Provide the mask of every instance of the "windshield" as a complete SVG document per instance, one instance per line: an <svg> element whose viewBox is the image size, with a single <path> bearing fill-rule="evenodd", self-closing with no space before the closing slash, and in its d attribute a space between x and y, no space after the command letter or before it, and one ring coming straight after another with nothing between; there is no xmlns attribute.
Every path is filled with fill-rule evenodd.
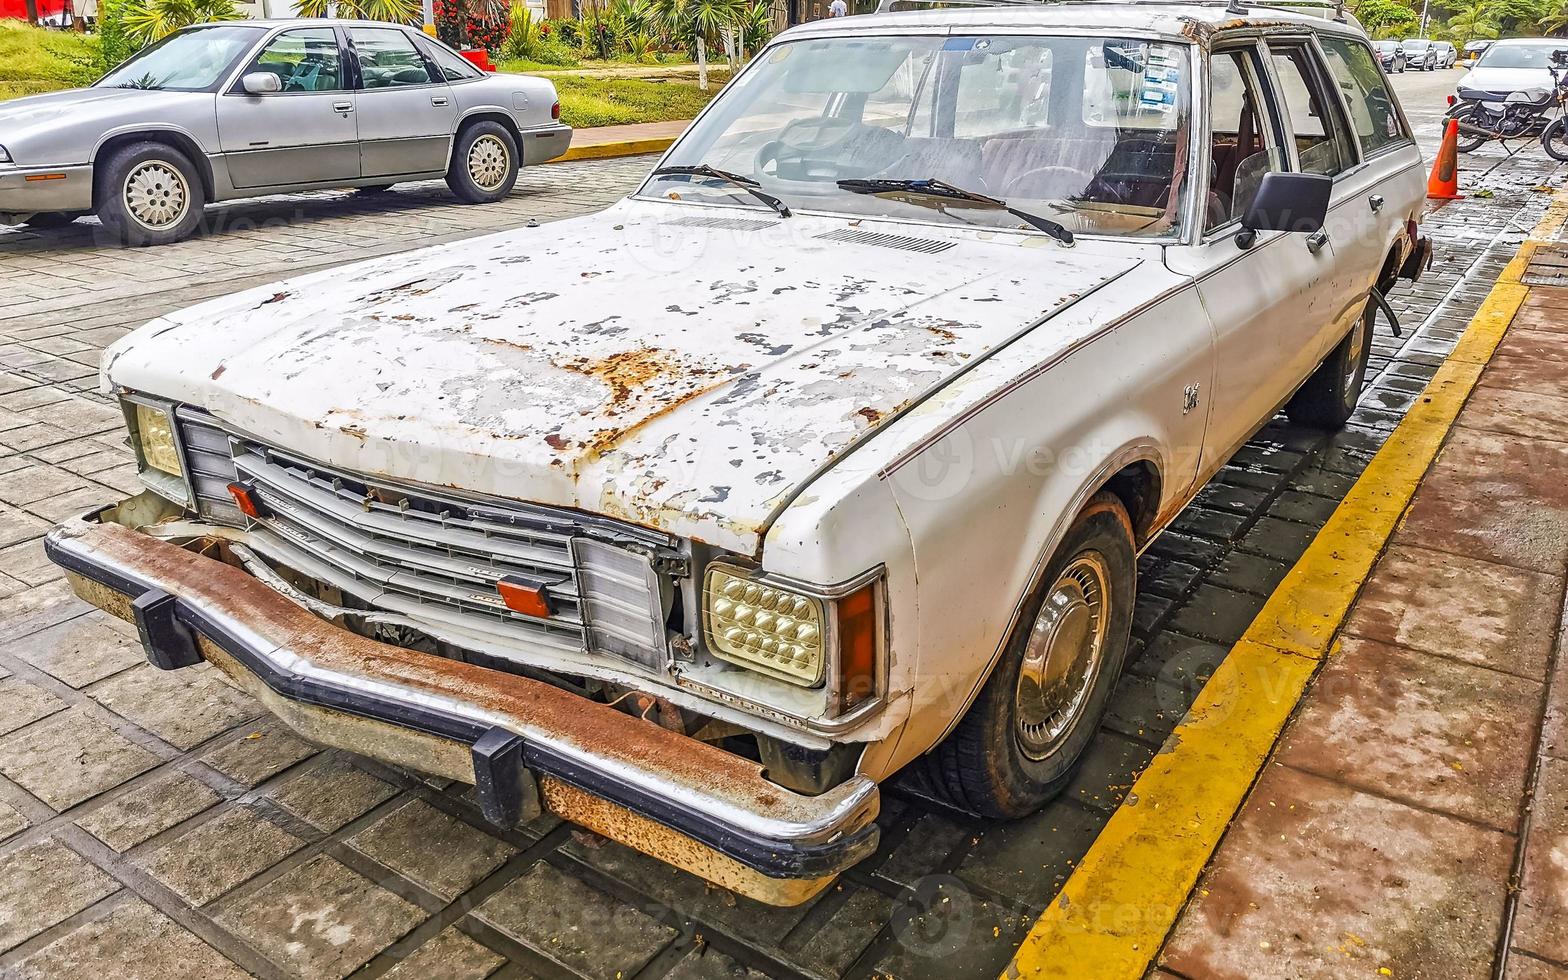
<svg viewBox="0 0 1568 980"><path fill-rule="evenodd" d="M998 199L1078 233L1162 237L1178 232L1180 181L1188 139L1188 47L1134 38L1001 35L956 37L902 36L800 40L771 47L728 87L664 160L667 166L709 165L749 179L790 207L859 215L941 220L1000 228L1030 228L1006 210L919 192L853 193L838 181L933 179ZM708 177L689 175L652 176L640 193L671 199L761 205L742 188Z"/></svg>
<svg viewBox="0 0 1568 980"><path fill-rule="evenodd" d="M1558 43L1521 45L1495 45L1487 49L1477 63L1476 67L1512 69L1518 68L1531 69L1545 69L1550 65L1552 52L1559 50L1568 49L1568 41Z"/></svg>
<svg viewBox="0 0 1568 980"><path fill-rule="evenodd" d="M173 34L156 44L143 50L96 82L94 87L109 87L185 91L204 90L218 83L225 73L261 36L263 29L249 26L226 25L192 29Z"/></svg>
<svg viewBox="0 0 1568 980"><path fill-rule="evenodd" d="M1382 52L1395 51L1399 46L1397 41L1378 41L1374 42L1374 46L1377 51Z"/></svg>
<svg viewBox="0 0 1568 980"><path fill-rule="evenodd" d="M1402 41L1402 46L1408 51L1425 51L1431 44L1430 40L1416 39Z"/></svg>

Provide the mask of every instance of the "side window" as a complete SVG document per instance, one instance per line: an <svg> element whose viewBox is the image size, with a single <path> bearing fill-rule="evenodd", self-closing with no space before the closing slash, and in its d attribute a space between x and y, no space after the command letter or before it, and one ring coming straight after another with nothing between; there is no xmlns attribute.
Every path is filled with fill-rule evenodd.
<svg viewBox="0 0 1568 980"><path fill-rule="evenodd" d="M431 42L425 45L438 70L444 77L447 82L480 77L481 73L473 64L443 45Z"/></svg>
<svg viewBox="0 0 1568 980"><path fill-rule="evenodd" d="M266 45L246 72L267 72L278 76L283 93L335 91L343 89L340 52L336 32L331 28L313 28L286 31Z"/></svg>
<svg viewBox="0 0 1568 980"><path fill-rule="evenodd" d="M400 30L395 29L350 27L350 35L359 58L364 89L369 89L430 84L432 80L425 61L410 37Z"/></svg>
<svg viewBox="0 0 1568 980"><path fill-rule="evenodd" d="M1304 172L1334 176L1351 166L1355 159L1347 131L1339 115L1336 102L1321 82L1311 50L1303 44L1270 44L1270 49L1275 74L1281 89L1280 95L1288 116L1287 130L1295 141L1301 168Z"/></svg>
<svg viewBox="0 0 1568 980"><path fill-rule="evenodd" d="M1267 114L1267 102L1262 96L1255 56L1250 49L1217 52L1211 58L1210 85L1210 177L1205 213L1205 231L1240 218L1252 201L1266 173L1284 168Z"/></svg>
<svg viewBox="0 0 1568 980"><path fill-rule="evenodd" d="M1365 152L1370 154L1389 146L1410 141L1388 89L1386 80L1371 51L1365 44L1346 38L1324 35L1320 37L1331 73L1343 91L1350 110L1351 121Z"/></svg>

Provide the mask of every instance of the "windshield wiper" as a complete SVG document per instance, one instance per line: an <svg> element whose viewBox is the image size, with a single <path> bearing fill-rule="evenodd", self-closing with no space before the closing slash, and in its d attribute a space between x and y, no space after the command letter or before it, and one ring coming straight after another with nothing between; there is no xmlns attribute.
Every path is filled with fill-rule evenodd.
<svg viewBox="0 0 1568 980"><path fill-rule="evenodd" d="M872 178L868 179L846 179L837 181L837 187L852 193L871 195L894 192L905 192L976 203L1003 210L1022 220L1065 245L1072 245L1074 241L1073 233L1057 222L1013 207L1003 200L970 191L938 179Z"/></svg>
<svg viewBox="0 0 1568 980"><path fill-rule="evenodd" d="M780 199L761 190L757 181L745 176L716 168L706 164L696 165L676 165L661 167L652 172L651 176L680 175L704 176L725 181L741 189L766 205L782 217L791 217L792 212Z"/></svg>

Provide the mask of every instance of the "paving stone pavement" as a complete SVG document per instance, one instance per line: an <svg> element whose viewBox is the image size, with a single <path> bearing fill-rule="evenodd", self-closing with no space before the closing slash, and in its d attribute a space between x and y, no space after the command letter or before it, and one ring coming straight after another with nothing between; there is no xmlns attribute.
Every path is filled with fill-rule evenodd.
<svg viewBox="0 0 1568 980"><path fill-rule="evenodd" d="M131 630L76 601L42 553L40 536L52 521L137 488L114 405L92 390L101 348L144 320L197 299L314 268L594 209L621 195L649 160L586 162L525 171L518 194L490 208L458 208L438 185L414 185L375 202L352 192L300 195L220 209L213 233L169 249L124 251L99 244L90 222L62 234L0 233L0 593L0 921L0 976L35 977L96 973L129 977L571 977L960 977L996 975L1214 667L1431 375L1520 238L1544 209L1551 167L1538 153L1513 159L1476 155L1495 196L1438 209L1424 226L1439 242L1438 263L1418 287L1395 292L1406 338L1378 331L1372 383L1351 426L1333 437L1274 421L1246 446L1142 560L1134 659L1081 776L1065 796L1030 820L998 825L946 813L895 787L887 794L880 851L807 907L779 911L736 898L664 865L546 818L507 834L486 827L463 786L428 780L299 740L200 667L166 676L146 666Z"/></svg>

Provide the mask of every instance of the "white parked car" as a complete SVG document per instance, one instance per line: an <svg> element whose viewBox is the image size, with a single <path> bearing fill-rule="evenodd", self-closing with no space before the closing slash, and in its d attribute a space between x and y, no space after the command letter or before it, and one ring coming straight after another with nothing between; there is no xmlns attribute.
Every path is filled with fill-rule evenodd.
<svg viewBox="0 0 1568 980"><path fill-rule="evenodd" d="M778 905L803 902L876 846L879 784L909 765L953 805L998 818L1028 814L1065 786L1094 736L1127 652L1139 554L1218 468L1281 406L1295 419L1333 428L1353 411L1368 359L1372 292L1421 271L1430 249L1417 233L1424 173L1407 124L1359 27L1271 8L1240 18L1217 5L1058 3L838 18L784 32L731 82L630 197L601 214L383 258L240 293L147 324L105 354L102 384L122 399L147 492L61 525L46 545L83 597L137 624L153 663L172 670L207 659L311 739L474 784L484 814L506 825L545 809L735 890Z"/></svg>

